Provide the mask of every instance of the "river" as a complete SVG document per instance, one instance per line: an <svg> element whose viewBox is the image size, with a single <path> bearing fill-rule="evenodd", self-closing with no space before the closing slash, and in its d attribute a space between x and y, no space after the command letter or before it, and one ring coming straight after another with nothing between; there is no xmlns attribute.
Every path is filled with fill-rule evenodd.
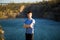
<svg viewBox="0 0 60 40"><path fill-rule="evenodd" d="M35 19L36 21L34 28L35 29L34 34L34 40L60 40L60 22L57 22L52 20L42 19ZM19 18L15 19L8 19L0 20L0 24L5 32L4 34L5 40L25 40L25 28L23 28L23 26L25 18L23 19L24 18L17 19Z"/></svg>

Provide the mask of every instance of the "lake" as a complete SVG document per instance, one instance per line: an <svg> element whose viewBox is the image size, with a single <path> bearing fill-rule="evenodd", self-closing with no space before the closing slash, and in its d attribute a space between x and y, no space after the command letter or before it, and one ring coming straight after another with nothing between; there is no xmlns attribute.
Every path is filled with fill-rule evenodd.
<svg viewBox="0 0 60 40"><path fill-rule="evenodd" d="M36 21L34 28L35 28L34 39L35 40L60 40L60 22L52 21L54 20L41 19L35 19ZM23 26L25 18L23 19L24 18L17 19L19 18L15 19L8 19L0 20L0 26L1 24L5 32L4 37L5 35L5 40L25 40L25 28L23 28Z"/></svg>

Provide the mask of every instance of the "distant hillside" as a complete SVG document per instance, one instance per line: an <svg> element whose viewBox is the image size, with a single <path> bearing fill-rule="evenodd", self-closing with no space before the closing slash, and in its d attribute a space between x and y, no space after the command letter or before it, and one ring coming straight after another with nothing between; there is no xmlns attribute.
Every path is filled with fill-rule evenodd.
<svg viewBox="0 0 60 40"><path fill-rule="evenodd" d="M42 18L51 19L55 20L60 21L60 3L53 3L51 4L47 2L41 3L41 2L36 4L32 4L27 6L26 7L23 12L24 14L28 12L28 11L32 11L33 13L33 17L36 18Z"/></svg>
<svg viewBox="0 0 60 40"><path fill-rule="evenodd" d="M60 21L60 2L55 3L51 2L41 2L37 3L15 3L17 4L13 3L5 5L0 5L0 17L1 19L3 15L5 17L6 16L8 18L22 18L26 17L26 14L28 11L32 11L33 13L33 17L36 18L41 18L50 19L58 21ZM25 7L23 11L21 12L20 13L20 8L23 4Z"/></svg>

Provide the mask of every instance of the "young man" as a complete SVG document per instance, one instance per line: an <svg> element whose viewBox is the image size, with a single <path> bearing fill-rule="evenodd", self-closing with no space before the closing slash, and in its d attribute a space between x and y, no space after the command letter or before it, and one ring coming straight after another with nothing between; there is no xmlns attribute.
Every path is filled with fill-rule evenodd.
<svg viewBox="0 0 60 40"><path fill-rule="evenodd" d="M31 11L27 13L27 18L28 16L27 20L25 20L24 24L24 28L26 28L26 35L25 33L26 37L26 40L33 40L34 28L35 21L32 17L32 12Z"/></svg>

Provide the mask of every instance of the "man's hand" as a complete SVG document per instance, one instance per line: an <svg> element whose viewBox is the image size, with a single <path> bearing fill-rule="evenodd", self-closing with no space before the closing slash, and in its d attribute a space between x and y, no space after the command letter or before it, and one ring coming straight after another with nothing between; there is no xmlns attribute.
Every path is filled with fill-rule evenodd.
<svg viewBox="0 0 60 40"><path fill-rule="evenodd" d="M29 28L30 25L24 24L24 28Z"/></svg>
<svg viewBox="0 0 60 40"><path fill-rule="evenodd" d="M26 25L28 24L24 24L24 28L32 28L32 25L34 24Z"/></svg>

